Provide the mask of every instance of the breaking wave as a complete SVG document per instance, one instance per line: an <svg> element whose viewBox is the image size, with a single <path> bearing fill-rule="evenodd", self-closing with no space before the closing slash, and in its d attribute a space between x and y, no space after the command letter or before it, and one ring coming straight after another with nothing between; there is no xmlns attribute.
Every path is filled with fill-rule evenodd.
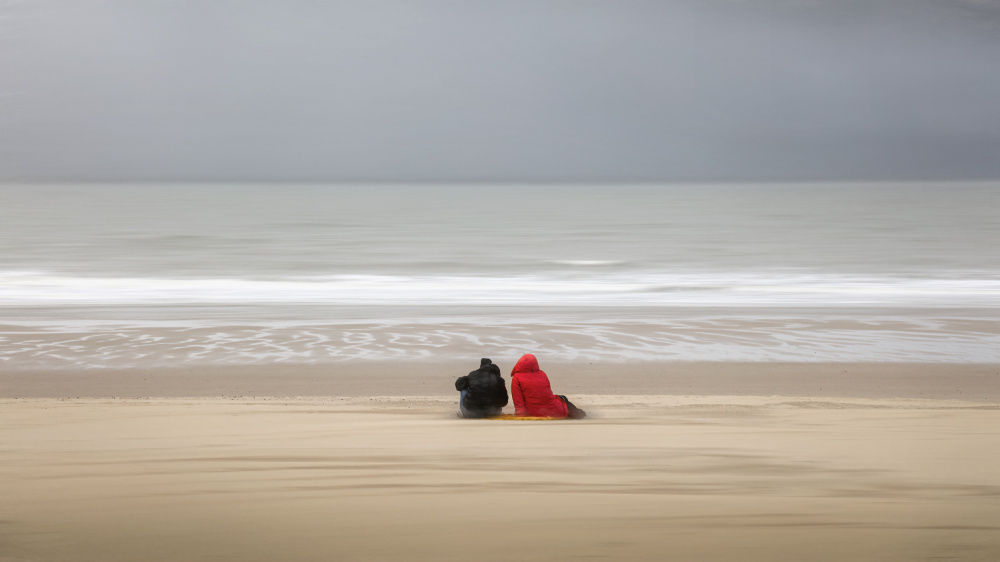
<svg viewBox="0 0 1000 562"><path fill-rule="evenodd" d="M833 306L1000 307L1000 277L992 275L921 278L807 274L624 273L579 275L457 276L344 275L258 278L196 278L82 277L51 275L38 272L13 271L0 273L0 306L75 305L321 303L325 304L368 305L673 306Z"/></svg>

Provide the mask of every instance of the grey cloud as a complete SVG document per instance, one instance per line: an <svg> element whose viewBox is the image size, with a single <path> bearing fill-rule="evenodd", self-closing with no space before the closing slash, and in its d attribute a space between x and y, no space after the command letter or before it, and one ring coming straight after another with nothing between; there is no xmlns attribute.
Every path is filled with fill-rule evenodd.
<svg viewBox="0 0 1000 562"><path fill-rule="evenodd" d="M915 179L1000 177L1000 3L970 0L764 1L536 1L204 2L170 1L124 2L87 0L72 2L5 2L0 31L0 180L22 180L627 180Z"/></svg>

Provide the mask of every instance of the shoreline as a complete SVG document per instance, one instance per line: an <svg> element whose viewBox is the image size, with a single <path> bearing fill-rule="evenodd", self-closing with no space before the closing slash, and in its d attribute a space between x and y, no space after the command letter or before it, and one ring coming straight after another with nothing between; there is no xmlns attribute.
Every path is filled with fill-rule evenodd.
<svg viewBox="0 0 1000 562"><path fill-rule="evenodd" d="M427 318L406 320L407 311L384 307L401 317L351 321L222 322L228 313L179 307L171 312L203 317L205 321L153 324L101 321L82 326L70 319L0 323L0 370L51 370L84 368L90 365L115 368L164 369L187 366L225 365L334 365L373 362L413 362L446 364L487 355L501 364L516 361L524 351L565 364L607 363L718 362L984 363L1000 364L1000 321L995 310L983 311L977 316L962 311L919 309L882 314L876 310L860 311L768 308L755 311L722 307L713 311L681 310L536 310L534 316L523 317L512 311L478 318L471 309L450 318L435 316L445 312L429 306ZM131 318L160 315L164 312L123 309ZM298 309L275 307L286 314ZM328 312L328 306L310 313Z"/></svg>
<svg viewBox="0 0 1000 562"><path fill-rule="evenodd" d="M937 399L1000 403L1000 364L910 363L843 363L679 362L571 363L546 362L542 365L557 393L571 395L802 396L879 399ZM175 368L0 370L0 398L108 398L181 397L400 396L453 396L453 381L475 367L471 362L356 362L315 365L276 364L235 366L191 366ZM509 381L509 373L502 370L505 380Z"/></svg>

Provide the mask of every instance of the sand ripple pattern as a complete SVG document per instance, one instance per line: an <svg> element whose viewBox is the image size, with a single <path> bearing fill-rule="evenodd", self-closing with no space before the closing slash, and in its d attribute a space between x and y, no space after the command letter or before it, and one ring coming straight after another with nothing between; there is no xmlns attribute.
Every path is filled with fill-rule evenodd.
<svg viewBox="0 0 1000 562"><path fill-rule="evenodd" d="M509 362L530 351L556 361L665 360L700 361L909 361L976 363L1000 363L1000 322L968 319L761 319L757 320L717 318L658 322L576 322L529 325L513 323L490 325L463 323L391 323L253 326L245 325L200 327L159 325L0 325L0 367L11 369L158 367L191 364L262 364L275 363L318 364L347 361L436 360L445 358L490 356Z"/></svg>

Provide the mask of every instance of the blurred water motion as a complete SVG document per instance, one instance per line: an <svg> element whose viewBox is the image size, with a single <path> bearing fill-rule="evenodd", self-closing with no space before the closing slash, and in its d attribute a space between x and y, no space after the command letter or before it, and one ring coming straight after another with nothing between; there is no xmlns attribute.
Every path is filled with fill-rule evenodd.
<svg viewBox="0 0 1000 562"><path fill-rule="evenodd" d="M0 186L0 273L76 278L221 279L266 280L355 275L493 277L658 274L816 279L820 275L905 279L996 280L1000 274L1000 224L1000 184L955 184L787 185L514 186L466 185L382 186L136 185Z"/></svg>
<svg viewBox="0 0 1000 562"><path fill-rule="evenodd" d="M994 324L1000 311L1000 184L904 184L786 185L113 185L7 186L0 188L0 323L53 330L104 330L92 320L135 326L169 322L171 326L258 325L278 321L287 326L360 321L434 323L481 319L484 325L509 323L514 316L527 326L568 320L583 323L563 330L588 339L595 321L605 327L635 321L663 324L724 313L748 320L781 317L783 331L798 318L837 315L859 319L904 313L914 325L896 332L856 327L883 341L897 360L930 344L920 319L976 317ZM969 350L992 345L995 330L951 322L954 347L932 349L934 357L982 356ZM793 337L796 346L833 353L816 328L812 337ZM657 345L678 347L678 339L660 338ZM806 352L784 350L782 356L797 357ZM841 334L848 341L862 341L861 336ZM877 359L877 345L863 356ZM423 337L411 326L406 337ZM710 347L726 338L703 340Z"/></svg>

